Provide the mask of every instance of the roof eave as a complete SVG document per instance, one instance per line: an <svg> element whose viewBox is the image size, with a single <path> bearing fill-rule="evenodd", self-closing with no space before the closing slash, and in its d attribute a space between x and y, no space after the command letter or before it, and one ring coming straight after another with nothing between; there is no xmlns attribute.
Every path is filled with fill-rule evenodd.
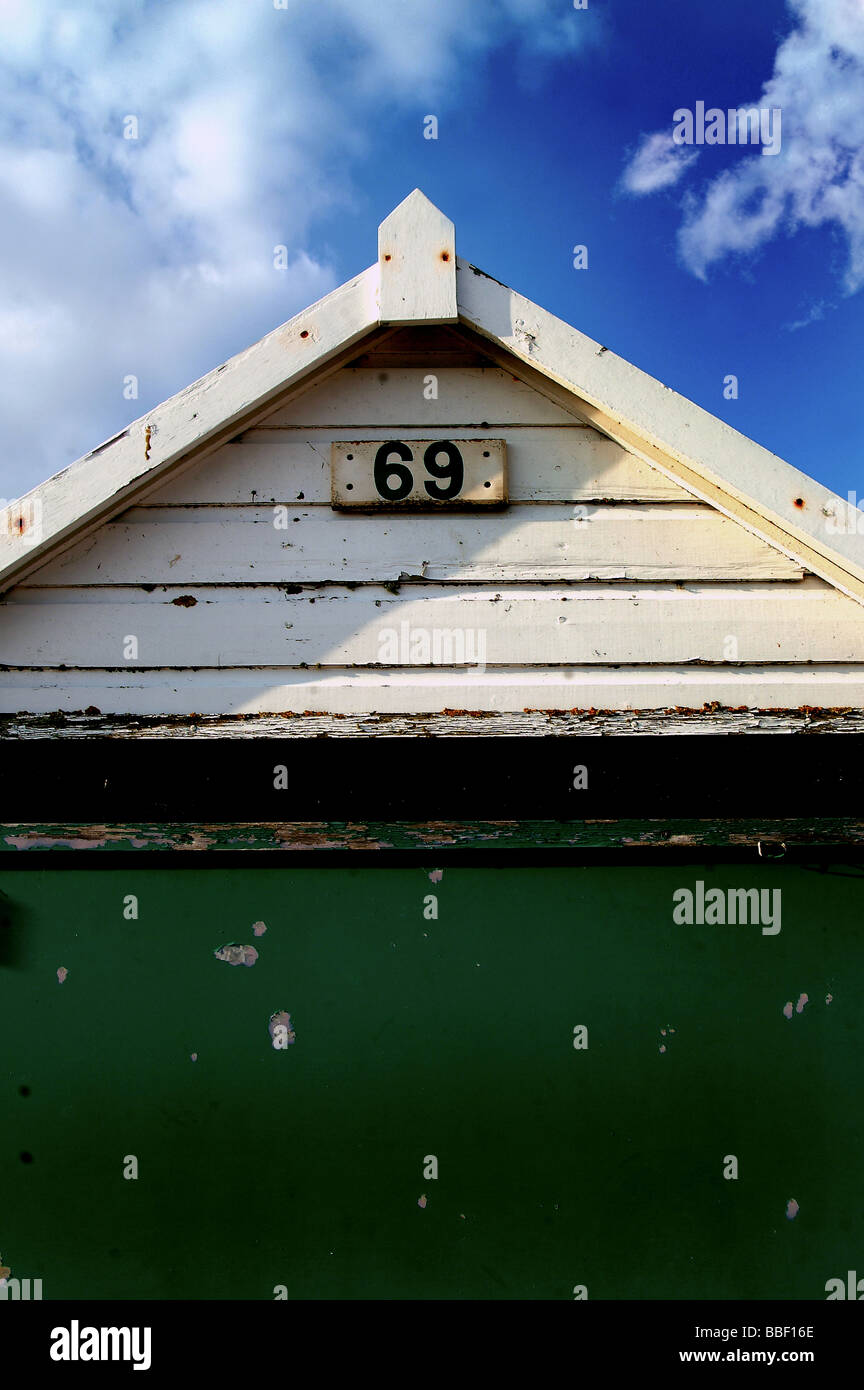
<svg viewBox="0 0 864 1390"><path fill-rule="evenodd" d="M566 394L559 397L595 427L779 549L860 602L864 602L864 536L842 524L849 505L834 492L569 325L463 259L457 257L457 287L460 321L506 354L509 361L516 359ZM829 531L832 516L841 524Z"/></svg>
<svg viewBox="0 0 864 1390"><path fill-rule="evenodd" d="M5 589L44 562L46 557L130 505L133 498L184 458L203 456L271 409L274 401L329 365L337 367L345 354L379 324L378 290L379 276L377 263L128 426L125 430L48 479L0 512L0 589Z"/></svg>
<svg viewBox="0 0 864 1390"><path fill-rule="evenodd" d="M56 553L121 511L183 460L199 459L265 416L280 401L318 381L350 359L358 341L383 325L461 323L489 343L489 356L512 368L520 366L544 390L605 434L857 601L864 603L864 535L829 520L847 515L847 503L826 487L455 254L454 225L416 189L379 227L379 261L137 421L0 512L0 592L23 578Z"/></svg>

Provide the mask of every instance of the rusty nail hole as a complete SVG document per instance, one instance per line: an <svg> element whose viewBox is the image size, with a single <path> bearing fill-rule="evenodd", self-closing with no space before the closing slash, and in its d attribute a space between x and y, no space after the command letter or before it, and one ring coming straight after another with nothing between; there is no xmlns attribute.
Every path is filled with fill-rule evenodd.
<svg viewBox="0 0 864 1390"><path fill-rule="evenodd" d="M19 531L19 533L23 533L26 528L25 518L19 517L16 521L17 528Z"/></svg>
<svg viewBox="0 0 864 1390"><path fill-rule="evenodd" d="M450 260L449 253L445 251L441 253L441 260L446 262Z"/></svg>
<svg viewBox="0 0 864 1390"><path fill-rule="evenodd" d="M308 330L304 330L300 332L300 337L304 339L308 338L309 334Z"/></svg>
<svg viewBox="0 0 864 1390"><path fill-rule="evenodd" d="M491 482L487 480L487 481L484 482L484 487L486 488L490 488L491 486Z"/></svg>
<svg viewBox="0 0 864 1390"><path fill-rule="evenodd" d="M794 505L798 508L804 508L805 504L803 498L797 497L799 498L794 499Z"/></svg>
<svg viewBox="0 0 864 1390"><path fill-rule="evenodd" d="M389 253L384 255L384 260L388 262L392 259L391 255Z"/></svg>

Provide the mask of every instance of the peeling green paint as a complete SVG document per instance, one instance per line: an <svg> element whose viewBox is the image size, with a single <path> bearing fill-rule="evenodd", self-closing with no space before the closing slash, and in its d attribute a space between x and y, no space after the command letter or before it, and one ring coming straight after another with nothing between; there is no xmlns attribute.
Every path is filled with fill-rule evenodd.
<svg viewBox="0 0 864 1390"><path fill-rule="evenodd" d="M384 850L451 849L654 849L662 851L704 847L739 847L775 857L790 849L864 845L864 822L845 818L808 818L760 820L750 819L712 819L540 821L325 822L202 824L7 824L0 826L0 852L81 850L88 851L314 851L351 850L359 853Z"/></svg>

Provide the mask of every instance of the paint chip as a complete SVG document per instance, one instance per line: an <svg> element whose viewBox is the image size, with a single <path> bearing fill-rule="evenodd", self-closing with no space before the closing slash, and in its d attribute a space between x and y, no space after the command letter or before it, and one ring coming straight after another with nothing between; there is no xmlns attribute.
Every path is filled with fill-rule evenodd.
<svg viewBox="0 0 864 1390"><path fill-rule="evenodd" d="M830 1005L833 999L833 995L829 993L826 996L825 1001L826 1005Z"/></svg>
<svg viewBox="0 0 864 1390"><path fill-rule="evenodd" d="M62 984L66 979L69 973L66 967L62 966L56 971L58 982Z"/></svg>
<svg viewBox="0 0 864 1390"><path fill-rule="evenodd" d="M791 1199L787 1202L786 1209L786 1216L788 1220L793 1220L797 1216L799 1209L799 1205L795 1199Z"/></svg>
<svg viewBox="0 0 864 1390"><path fill-rule="evenodd" d="M198 1054L196 1053L192 1053L194 1054L190 1054L190 1059L195 1063L198 1059Z"/></svg>
<svg viewBox="0 0 864 1390"><path fill-rule="evenodd" d="M785 1004L782 1012L787 1019L791 1019L794 1008L792 1001L790 1000Z"/></svg>
<svg viewBox="0 0 864 1390"><path fill-rule="evenodd" d="M237 943L232 943L214 951L215 957L232 965L243 965L250 967L254 965L258 958L258 952L254 947Z"/></svg>
<svg viewBox="0 0 864 1390"><path fill-rule="evenodd" d="M425 1194L418 1199L417 1204L420 1208L425 1209L427 1205L427 1198Z"/></svg>
<svg viewBox="0 0 864 1390"><path fill-rule="evenodd" d="M805 993L801 993L795 1007L796 1009L796 1013L801 1014L805 1006L809 1001L809 996Z"/></svg>
<svg viewBox="0 0 864 1390"><path fill-rule="evenodd" d="M435 869L430 871L428 875L429 881L433 883L439 883L443 877L443 869Z"/></svg>
<svg viewBox="0 0 864 1390"><path fill-rule="evenodd" d="M666 1046L664 1045L660 1045L659 1048L659 1052L661 1053L665 1053L666 1051Z"/></svg>
<svg viewBox="0 0 864 1390"><path fill-rule="evenodd" d="M285 1011L280 1011L271 1015L268 1027L274 1049L281 1050L281 1046L294 1044L296 1036L291 1020L291 1014ZM286 1030L277 1036L276 1029Z"/></svg>
<svg viewBox="0 0 864 1390"><path fill-rule="evenodd" d="M259 921L253 924L252 931L254 936L259 937L263 935L267 930L266 924L262 921Z"/></svg>

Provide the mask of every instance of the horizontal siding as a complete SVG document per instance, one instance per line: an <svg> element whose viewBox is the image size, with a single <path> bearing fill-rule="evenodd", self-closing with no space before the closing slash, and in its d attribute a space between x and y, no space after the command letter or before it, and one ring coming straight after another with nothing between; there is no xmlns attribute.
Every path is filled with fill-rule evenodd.
<svg viewBox="0 0 864 1390"><path fill-rule="evenodd" d="M864 707L864 616L860 607L730 520L547 398L498 368L423 366L343 369L201 461L180 468L127 511L30 576L0 608L0 710L8 714L96 709L107 715L176 716L323 712L344 716L427 714L456 709L522 717L525 710L649 710L716 705L735 708ZM345 515L330 509L330 443L336 439L502 437L507 441L511 506L501 512ZM426 663L416 643L423 632L440 636ZM138 661L123 660L127 637L138 638ZM424 378L437 376L438 399L426 400ZM285 529L275 528L273 504L288 508ZM381 643L387 631L396 636L396 655Z"/></svg>
<svg viewBox="0 0 864 1390"><path fill-rule="evenodd" d="M322 384L274 411L264 422L269 428L300 428L363 425L378 425L397 432L403 426L415 426L469 424L492 426L500 424L533 425L571 424L580 417L563 409L515 377L498 368L430 368L437 381L437 399L427 399L426 378L431 374L422 368L377 370L347 367Z"/></svg>
<svg viewBox="0 0 864 1390"><path fill-rule="evenodd" d="M517 428L509 425L497 433L506 440L510 499L515 502L590 501L693 502L692 495L591 427L573 425ZM347 439L347 429L329 428L314 432L299 430L267 430L252 430L190 467L144 499L148 505L291 503L300 500L310 505L330 505L330 444ZM388 428L366 426L365 438L384 440L392 437ZM401 429L399 437L406 440L428 437L428 428ZM460 425L459 438L486 438L492 433Z"/></svg>
<svg viewBox="0 0 864 1390"><path fill-rule="evenodd" d="M97 589L21 590L0 608L0 661L7 666L184 668L193 654L196 667L262 666L531 665L710 662L788 663L864 661L864 623L858 607L818 579L799 585L613 588L598 586L528 589L454 588L422 584L406 585L397 596L375 585L349 590L335 586L297 595L273 588L136 590ZM131 634L138 639L137 662L124 662L124 643Z"/></svg>
<svg viewBox="0 0 864 1390"><path fill-rule="evenodd" d="M798 579L803 575L799 566L722 515L703 505L590 507L584 521L575 521L572 507L550 504L544 507L518 506L484 516L461 513L410 515L343 515L324 508L293 507L284 530L275 528L272 508L133 508L39 572L31 581L46 584L236 583L393 582L404 576L432 580L497 581L616 580L677 581Z"/></svg>
<svg viewBox="0 0 864 1390"><path fill-rule="evenodd" d="M707 704L765 709L864 707L864 667L840 664L811 667L714 667L669 665L640 667L498 668L480 673L461 670L369 672L340 669L325 672L236 669L218 673L190 670L178 673L118 672L6 672L0 689L3 712L42 712L96 709L102 713L191 714L296 712L371 713L437 712L447 709L482 711L699 708Z"/></svg>

